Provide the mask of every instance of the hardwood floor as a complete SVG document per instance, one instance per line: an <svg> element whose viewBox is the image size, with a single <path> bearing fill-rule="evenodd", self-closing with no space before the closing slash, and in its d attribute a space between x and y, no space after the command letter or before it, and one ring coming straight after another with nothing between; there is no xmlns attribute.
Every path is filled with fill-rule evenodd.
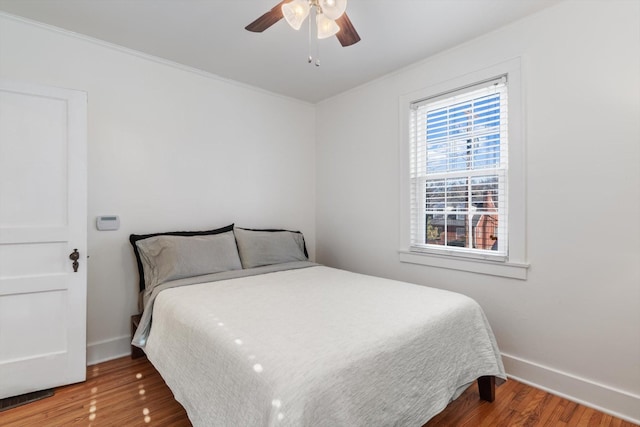
<svg viewBox="0 0 640 427"><path fill-rule="evenodd" d="M191 426L183 407L173 399L173 395L152 365L145 358L133 359L126 357L88 367L86 382L56 389L55 396L0 413L0 425L4 427L31 426L67 426L76 425L97 427L102 426ZM441 413L423 427L450 426L596 426L630 427L635 425L512 380L496 388L496 402L490 403L479 400L476 383Z"/></svg>
<svg viewBox="0 0 640 427"><path fill-rule="evenodd" d="M172 394L160 376L146 358L133 359L127 357L87 367L87 382L67 386L56 389L53 397L48 398L0 413L0 426L88 426L191 426L184 410L180 404L175 401Z"/></svg>

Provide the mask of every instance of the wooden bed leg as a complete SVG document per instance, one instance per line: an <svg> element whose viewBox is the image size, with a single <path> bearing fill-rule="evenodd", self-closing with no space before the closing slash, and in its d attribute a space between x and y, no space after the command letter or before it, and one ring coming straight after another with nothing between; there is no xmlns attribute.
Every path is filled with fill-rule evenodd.
<svg viewBox="0 0 640 427"><path fill-rule="evenodd" d="M495 376L482 376L477 379L480 398L488 402L493 402L495 399Z"/></svg>

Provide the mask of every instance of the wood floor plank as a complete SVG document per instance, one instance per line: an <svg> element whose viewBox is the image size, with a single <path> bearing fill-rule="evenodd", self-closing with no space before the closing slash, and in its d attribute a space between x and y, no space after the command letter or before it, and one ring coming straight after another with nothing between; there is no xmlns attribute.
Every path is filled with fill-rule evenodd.
<svg viewBox="0 0 640 427"><path fill-rule="evenodd" d="M0 426L11 427L42 426L46 427L71 426L125 426L140 427L155 426L190 427L191 423L182 407L175 399L162 378L146 358L132 359L125 357L88 367L86 382L57 388L54 396L0 413ZM496 388L496 400L492 403L480 400L476 382L439 414L423 427L455 426L478 427L531 427L546 426L561 427L565 426L632 427L636 425L515 381L510 380Z"/></svg>
<svg viewBox="0 0 640 427"><path fill-rule="evenodd" d="M554 426L558 424L559 418L562 413L564 409L563 400L558 396L549 394L547 395L551 397L543 403L544 407L543 411L540 417L538 425L547 426Z"/></svg>
<svg viewBox="0 0 640 427"><path fill-rule="evenodd" d="M510 411L509 409L517 393L516 387L518 383L514 382L508 382L499 387L500 393L500 399L496 393L496 399L493 403L485 405L481 405L471 411L467 417L466 426L470 427L481 426L494 426L498 424L500 416ZM450 412L449 407L442 414L446 414ZM464 394L469 394L469 390ZM471 391L472 396L475 391Z"/></svg>
<svg viewBox="0 0 640 427"><path fill-rule="evenodd" d="M587 408L581 405L578 405L578 406L572 415L567 424L571 426L582 427L585 425L585 422L582 420Z"/></svg>
<svg viewBox="0 0 640 427"><path fill-rule="evenodd" d="M515 422L516 425L520 425L524 427L529 427L537 425L537 422L539 418L539 413L543 410L542 403L548 393L541 390L532 389L532 391L528 394L528 398L524 399L519 406L518 415Z"/></svg>
<svg viewBox="0 0 640 427"><path fill-rule="evenodd" d="M574 402L568 402L568 403L565 407L565 409L560 418L560 422L561 421L565 423L568 423L576 410L581 406Z"/></svg>

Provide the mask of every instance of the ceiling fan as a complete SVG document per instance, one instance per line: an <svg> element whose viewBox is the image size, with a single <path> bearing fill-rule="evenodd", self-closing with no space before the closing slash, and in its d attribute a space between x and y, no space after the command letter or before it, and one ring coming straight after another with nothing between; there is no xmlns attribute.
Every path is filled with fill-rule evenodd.
<svg viewBox="0 0 640 427"><path fill-rule="evenodd" d="M347 0L283 0L267 12L245 27L246 30L254 32L263 32L283 18L297 31L309 15L311 10L315 8L316 16L317 38L322 39L335 35L340 43L344 47L352 45L361 40L345 11Z"/></svg>

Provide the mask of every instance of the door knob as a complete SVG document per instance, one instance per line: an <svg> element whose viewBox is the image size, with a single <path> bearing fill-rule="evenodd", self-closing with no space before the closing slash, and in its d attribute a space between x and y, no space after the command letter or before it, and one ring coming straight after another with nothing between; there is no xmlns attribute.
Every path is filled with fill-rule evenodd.
<svg viewBox="0 0 640 427"><path fill-rule="evenodd" d="M69 256L69 258L73 261L72 265L75 273L76 272L77 272L79 265L78 261L79 257L79 253L76 248Z"/></svg>

